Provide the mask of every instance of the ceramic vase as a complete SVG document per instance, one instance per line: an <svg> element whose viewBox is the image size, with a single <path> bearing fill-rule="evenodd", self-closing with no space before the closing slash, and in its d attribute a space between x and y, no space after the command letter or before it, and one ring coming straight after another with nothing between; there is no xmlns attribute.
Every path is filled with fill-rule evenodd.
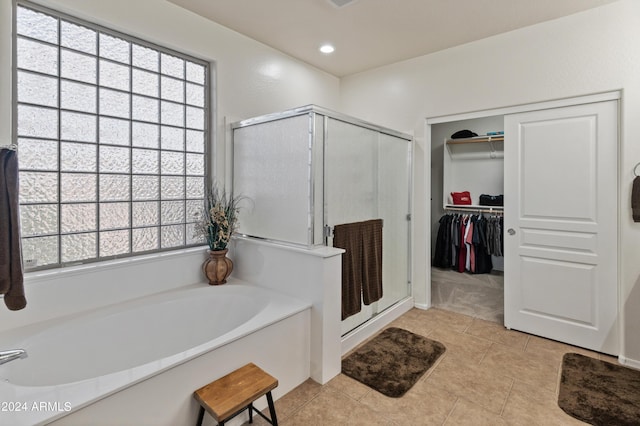
<svg viewBox="0 0 640 426"><path fill-rule="evenodd" d="M203 271L208 280L210 285L219 285L224 284L231 273L233 269L233 262L225 256L227 255L228 249L221 250L214 250L216 251L209 250L209 259L207 259L203 265Z"/></svg>

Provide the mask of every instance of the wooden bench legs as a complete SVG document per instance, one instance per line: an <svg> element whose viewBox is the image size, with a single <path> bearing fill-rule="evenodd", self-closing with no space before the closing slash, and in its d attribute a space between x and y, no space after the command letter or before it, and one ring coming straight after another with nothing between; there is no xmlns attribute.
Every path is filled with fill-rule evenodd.
<svg viewBox="0 0 640 426"><path fill-rule="evenodd" d="M271 391L278 386L278 381L255 365L251 363L201 388L194 392L194 397L200 404L197 426L201 426L206 411L222 426L228 421L244 411L249 410L250 423L253 423L253 412L255 412L271 424L277 426L277 417ZM264 395L266 395L271 419L267 417L253 406L253 401Z"/></svg>
<svg viewBox="0 0 640 426"><path fill-rule="evenodd" d="M263 418L268 422L274 426L278 426L277 417L273 400L270 390L266 395L267 400L269 409L270 418L267 417L253 406L253 403L250 403L247 407L243 408L239 411L226 419L218 422L218 426L224 426L225 423L241 413L245 410L249 410L249 423L253 423L253 412L255 412ZM201 426L204 418L205 411L204 407L201 406L199 410L198 418L196 426Z"/></svg>

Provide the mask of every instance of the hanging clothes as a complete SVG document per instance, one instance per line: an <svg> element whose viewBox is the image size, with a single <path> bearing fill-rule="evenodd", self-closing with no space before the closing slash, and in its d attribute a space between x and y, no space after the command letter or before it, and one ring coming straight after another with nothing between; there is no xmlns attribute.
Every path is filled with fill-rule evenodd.
<svg viewBox="0 0 640 426"><path fill-rule="evenodd" d="M468 272L476 274L489 273L493 268L491 256L502 256L503 250L502 232L503 220L501 216L486 216L482 214L466 215L454 213L448 213L440 217L433 260L433 266L444 268L450 268L459 272Z"/></svg>
<svg viewBox="0 0 640 426"><path fill-rule="evenodd" d="M473 234L473 217L468 217L465 229L465 242L467 254L466 257L466 262L465 266L466 270L470 272L474 272L475 268L475 257L474 248L472 240Z"/></svg>
<svg viewBox="0 0 640 426"><path fill-rule="evenodd" d="M475 269L473 272L478 274L489 273L492 271L493 267L491 255L488 253L487 249L485 236L487 228L487 219L481 215L476 217L476 223L474 227L473 239L475 251Z"/></svg>
<svg viewBox="0 0 640 426"><path fill-rule="evenodd" d="M488 248L489 254L499 257L503 257L503 217L490 217L488 220L489 222L487 227L486 244Z"/></svg>
<svg viewBox="0 0 640 426"><path fill-rule="evenodd" d="M439 226L436 239L436 245L433 262L433 266L444 268L452 267L452 229L453 215L443 215L439 221Z"/></svg>
<svg viewBox="0 0 640 426"><path fill-rule="evenodd" d="M465 240L465 233L467 221L468 218L466 217L461 217L461 220L459 222L459 234L458 255L457 272L464 272L466 267L467 251Z"/></svg>

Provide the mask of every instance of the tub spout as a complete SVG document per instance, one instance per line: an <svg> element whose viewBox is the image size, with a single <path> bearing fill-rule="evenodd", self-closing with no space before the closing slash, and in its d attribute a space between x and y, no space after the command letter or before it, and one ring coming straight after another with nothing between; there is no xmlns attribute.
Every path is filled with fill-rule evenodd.
<svg viewBox="0 0 640 426"><path fill-rule="evenodd" d="M28 357L26 350L22 349L14 349L12 350L0 351L0 365L20 358L24 359Z"/></svg>

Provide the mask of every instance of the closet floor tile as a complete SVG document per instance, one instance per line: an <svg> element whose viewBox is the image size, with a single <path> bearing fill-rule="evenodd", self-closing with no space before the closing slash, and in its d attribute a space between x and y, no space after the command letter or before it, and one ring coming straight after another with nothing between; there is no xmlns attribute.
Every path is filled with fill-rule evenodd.
<svg viewBox="0 0 640 426"><path fill-rule="evenodd" d="M504 278L502 273L497 271L487 274L479 274L461 273L451 270L433 267L431 271L431 291L432 305L438 308L502 324L504 316Z"/></svg>

